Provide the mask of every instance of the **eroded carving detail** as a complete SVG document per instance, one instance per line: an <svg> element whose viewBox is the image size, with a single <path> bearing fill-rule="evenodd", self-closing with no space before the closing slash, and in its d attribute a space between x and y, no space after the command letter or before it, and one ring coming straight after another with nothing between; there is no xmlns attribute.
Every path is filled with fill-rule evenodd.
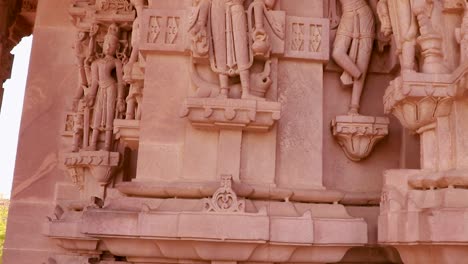
<svg viewBox="0 0 468 264"><path fill-rule="evenodd" d="M151 16L150 19L149 25L148 40L146 40L150 43L156 43L158 38L161 31L160 20L161 22L162 17L155 16Z"/></svg>
<svg viewBox="0 0 468 264"><path fill-rule="evenodd" d="M132 6L129 0L97 0L96 4L98 8L99 9L105 11L112 10L119 11L121 10L126 11L130 11L132 8Z"/></svg>

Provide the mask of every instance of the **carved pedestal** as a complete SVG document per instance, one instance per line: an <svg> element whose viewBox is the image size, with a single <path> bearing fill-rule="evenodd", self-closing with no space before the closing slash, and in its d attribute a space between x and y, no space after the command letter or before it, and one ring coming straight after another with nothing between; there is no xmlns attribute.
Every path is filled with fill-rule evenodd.
<svg viewBox="0 0 468 264"><path fill-rule="evenodd" d="M359 161L369 156L376 144L386 136L388 135L388 130L389 118L383 117L359 116L361 115L351 116L346 115L344 116L337 116L332 122L331 126L333 134L348 158L353 161Z"/></svg>
<svg viewBox="0 0 468 264"><path fill-rule="evenodd" d="M71 170L83 169L88 169L92 175L100 185L104 186L108 184L119 165L120 159L120 153L116 152L100 151L83 151L76 153L71 153L65 154L65 159L64 163L67 168Z"/></svg>
<svg viewBox="0 0 468 264"><path fill-rule="evenodd" d="M281 104L276 102L259 101L255 100L203 98L187 98L179 116L183 117L187 117L190 122L194 127L202 129L227 129L251 131L268 131L281 116Z"/></svg>
<svg viewBox="0 0 468 264"><path fill-rule="evenodd" d="M385 113L391 113L396 116L405 128L415 131L424 126L434 122L437 117L449 116L452 105L455 97L461 93L464 85L465 67L463 67L451 74L427 74L412 72L403 72L402 76L392 81L384 96Z"/></svg>

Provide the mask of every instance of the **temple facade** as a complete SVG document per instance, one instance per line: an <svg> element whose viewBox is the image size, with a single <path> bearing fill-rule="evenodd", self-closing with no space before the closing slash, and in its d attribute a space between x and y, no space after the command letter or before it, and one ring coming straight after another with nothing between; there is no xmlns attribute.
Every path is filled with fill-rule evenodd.
<svg viewBox="0 0 468 264"><path fill-rule="evenodd" d="M398 263L468 263L468 121L468 26L468 3L464 0L58 0L14 1L0 0L0 82L8 78L12 60L9 52L24 35L34 35L22 118L3 264L157 264Z"/></svg>

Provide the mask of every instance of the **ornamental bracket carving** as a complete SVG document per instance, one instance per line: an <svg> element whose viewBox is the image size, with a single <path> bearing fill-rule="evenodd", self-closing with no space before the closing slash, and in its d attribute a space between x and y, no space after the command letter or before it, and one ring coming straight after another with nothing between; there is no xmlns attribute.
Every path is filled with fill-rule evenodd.
<svg viewBox="0 0 468 264"><path fill-rule="evenodd" d="M356 115L356 116L345 115L343 116L337 116L332 122L332 131L335 138L348 158L353 161L359 161L369 156L376 144L388 135L388 131L389 119L385 117L376 117Z"/></svg>
<svg viewBox="0 0 468 264"><path fill-rule="evenodd" d="M204 211L208 212L227 213L238 213L236 212L245 213L245 200L238 199L237 195L232 188L232 184L233 180L231 175L223 175L221 181L221 186L213 195L211 199L204 199Z"/></svg>

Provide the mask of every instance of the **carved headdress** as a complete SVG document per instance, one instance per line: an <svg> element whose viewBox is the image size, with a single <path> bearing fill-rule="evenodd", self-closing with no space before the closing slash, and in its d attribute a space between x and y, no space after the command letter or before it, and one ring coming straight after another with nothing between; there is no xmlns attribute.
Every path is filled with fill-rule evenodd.
<svg viewBox="0 0 468 264"><path fill-rule="evenodd" d="M105 36L104 40L106 41L110 41L113 43L118 43L119 41L119 34L120 30L118 26L115 24L111 24L108 29L108 31L106 35Z"/></svg>

